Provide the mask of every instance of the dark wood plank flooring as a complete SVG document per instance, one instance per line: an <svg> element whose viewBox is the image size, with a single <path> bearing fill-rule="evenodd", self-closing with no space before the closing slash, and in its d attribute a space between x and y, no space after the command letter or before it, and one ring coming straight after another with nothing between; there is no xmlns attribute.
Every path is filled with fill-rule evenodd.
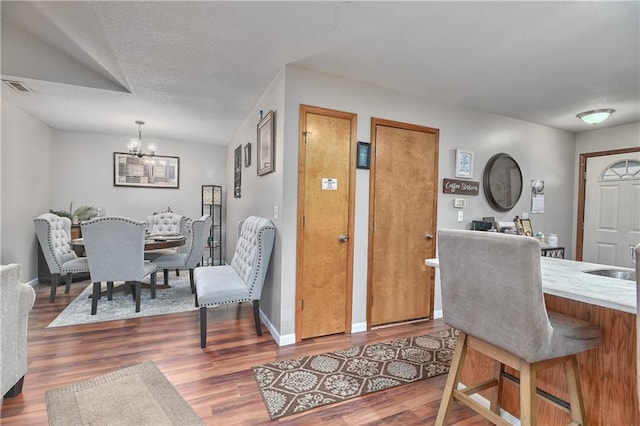
<svg viewBox="0 0 640 426"><path fill-rule="evenodd" d="M256 337L251 304L234 305L209 310L208 348L203 351L199 345L198 311L192 312L94 324L47 329L46 327L90 282L73 283L69 296L63 294L63 287L59 288L55 303L48 303L49 285L36 286L37 298L29 320L28 353L28 370L22 394L3 401L0 416L2 425L46 425L48 421L44 396L45 391L111 372L118 369L149 360L153 361L204 421L211 425L254 425L275 423L282 424L380 425L384 424L423 425L434 424L445 380L445 375L319 408L271 422L253 377L250 367L272 361L342 349L352 346L423 334L448 328L441 320L394 326L348 335L336 335L306 340L300 344L278 347L266 329L261 337ZM456 404L451 417L452 424L461 426L488 424L470 410Z"/></svg>

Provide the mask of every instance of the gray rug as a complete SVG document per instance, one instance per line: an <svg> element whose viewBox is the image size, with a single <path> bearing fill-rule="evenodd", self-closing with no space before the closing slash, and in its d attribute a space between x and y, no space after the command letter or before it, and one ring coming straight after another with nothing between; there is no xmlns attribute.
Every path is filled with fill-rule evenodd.
<svg viewBox="0 0 640 426"><path fill-rule="evenodd" d="M441 332L382 343L369 344L335 352L280 361L253 367L253 371L267 409L272 420L320 406L342 401L377 391L448 373L456 342L458 330L450 329Z"/></svg>
<svg viewBox="0 0 640 426"><path fill-rule="evenodd" d="M92 284L88 285L86 289L70 303L64 311L50 323L47 328L109 321L159 315L196 310L194 296L191 292L189 281L188 271L181 271L180 276L175 276L174 272L170 273L170 288L158 288L156 292L156 299L150 299L150 291L148 287L142 289L141 302L141 308L139 313L135 313L135 302L132 296L123 292L114 292L112 301L108 301L104 294L98 302L96 315L91 315L91 302ZM158 278L159 283L163 282L160 274Z"/></svg>
<svg viewBox="0 0 640 426"><path fill-rule="evenodd" d="M45 396L50 426L88 425L104 426L127 425L151 425L155 426L174 425L205 425L153 362L149 361L144 363L125 368L106 375L83 381L58 389L47 391Z"/></svg>

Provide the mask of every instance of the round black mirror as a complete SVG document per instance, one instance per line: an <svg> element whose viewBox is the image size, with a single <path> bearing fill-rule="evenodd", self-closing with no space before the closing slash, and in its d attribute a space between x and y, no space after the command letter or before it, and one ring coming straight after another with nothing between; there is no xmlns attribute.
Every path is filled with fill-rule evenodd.
<svg viewBox="0 0 640 426"><path fill-rule="evenodd" d="M511 210L520 198L523 187L522 174L519 166L515 160L509 155L505 153L499 153L490 158L484 170L483 181L484 192L491 207L497 211L504 212Z"/></svg>

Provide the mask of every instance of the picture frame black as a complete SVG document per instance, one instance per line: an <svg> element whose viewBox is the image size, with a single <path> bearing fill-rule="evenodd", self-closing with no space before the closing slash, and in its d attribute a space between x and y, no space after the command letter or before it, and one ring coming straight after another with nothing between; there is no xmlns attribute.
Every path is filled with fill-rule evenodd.
<svg viewBox="0 0 640 426"><path fill-rule="evenodd" d="M370 143L358 141L357 144L356 167L360 169L370 169Z"/></svg>
<svg viewBox="0 0 640 426"><path fill-rule="evenodd" d="M257 170L257 175L262 176L275 171L275 148L274 144L275 132L275 115L274 111L269 111L259 122L257 126L257 152L256 156Z"/></svg>
<svg viewBox="0 0 640 426"><path fill-rule="evenodd" d="M242 145L239 145L234 151L234 198L241 198L241 175L242 153Z"/></svg>
<svg viewBox="0 0 640 426"><path fill-rule="evenodd" d="M114 186L129 187L162 188L179 189L179 157L167 156L147 156L139 157L128 153L114 152L114 167L113 171L114 181Z"/></svg>

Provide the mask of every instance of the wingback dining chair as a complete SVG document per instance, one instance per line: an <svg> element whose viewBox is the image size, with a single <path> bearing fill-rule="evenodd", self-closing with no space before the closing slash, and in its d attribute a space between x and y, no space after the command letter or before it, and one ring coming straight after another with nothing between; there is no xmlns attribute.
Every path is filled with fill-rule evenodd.
<svg viewBox="0 0 640 426"><path fill-rule="evenodd" d="M65 217L61 217L52 213L43 213L34 220L35 231L48 267L51 274L51 290L49 300L50 304L55 301L56 292L61 274L66 278L65 294L68 294L74 273L85 273L89 272L89 266L86 257L78 257L71 245L71 220Z"/></svg>
<svg viewBox="0 0 640 426"><path fill-rule="evenodd" d="M183 235L187 236L187 222L190 221L186 216L172 212L161 212L147 216L147 233L157 235ZM165 254L173 254L177 252L183 252L179 249L169 248L168 249L152 250L145 251L144 256L145 260L153 260ZM188 240L186 244L189 244Z"/></svg>
<svg viewBox="0 0 640 426"><path fill-rule="evenodd" d="M199 219L191 221L187 232L191 235L187 242L188 246L184 252L180 252L162 255L152 260L158 269L163 269L164 284L168 285L169 276L168 275L169 270L189 270L190 278L190 282L192 293L195 293L194 277L193 273L194 269L200 262L206 243L212 220L211 215L204 215Z"/></svg>
<svg viewBox="0 0 640 426"><path fill-rule="evenodd" d="M194 274L196 290L196 304L200 309L200 321L201 347L206 348L207 320L207 308L232 303L252 302L253 306L255 328L258 336L262 335L259 311L259 304L275 240L276 228L269 218L250 216L237 222L238 238L234 254L230 265L202 266L195 269Z"/></svg>
<svg viewBox="0 0 640 426"><path fill-rule="evenodd" d="M460 331L435 425L446 425L454 400L463 403L496 425L510 425L500 414L500 395L506 366L520 371L520 421L523 426L536 425L536 372L558 364L563 365L568 386L569 402L563 401L556 397L546 399L555 405L568 410L575 424L586 424L576 354L599 346L601 342L601 330L591 323L546 309L543 294L540 261L540 244L535 238L486 232L458 230L439 230L438 253L444 322ZM471 348L495 360L499 365L493 378L479 384L466 383L466 388L458 389L467 351ZM488 388L494 391L489 410L470 396L475 393Z"/></svg>
<svg viewBox="0 0 640 426"><path fill-rule="evenodd" d="M155 298L156 288L156 265L150 262L144 262L144 246L146 223L123 217L113 216L109 217L101 217L82 222L81 227L89 265L89 271L93 285L91 315L95 315L97 311L97 303L100 296L102 282L107 282L108 287L115 281L124 281L126 285L133 287L136 306L135 312L140 312L141 282L146 276L151 275L151 298ZM110 297L111 288L107 288Z"/></svg>

